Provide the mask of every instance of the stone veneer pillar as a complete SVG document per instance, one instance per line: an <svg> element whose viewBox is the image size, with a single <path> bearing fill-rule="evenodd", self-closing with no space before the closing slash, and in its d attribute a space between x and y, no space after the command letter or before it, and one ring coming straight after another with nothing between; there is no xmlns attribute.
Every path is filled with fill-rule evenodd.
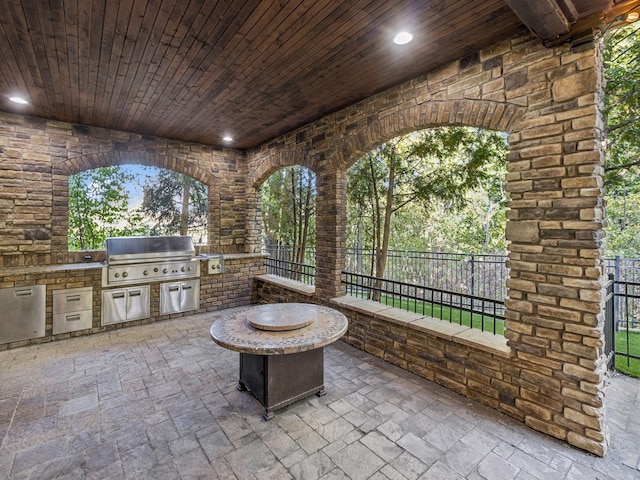
<svg viewBox="0 0 640 480"><path fill-rule="evenodd" d="M527 111L517 132L508 136L511 149L508 167L507 188L511 197L506 236L509 242L507 318L505 335L514 353L519 372L514 380L520 387L515 407L523 413L526 424L598 455L604 455L609 440L604 417L603 390L606 371L603 330L604 282L602 263L603 213L603 138L601 53L597 45L590 43L573 49L567 45L550 50L521 51L516 59L505 56L504 69L507 97L510 87L528 86Z"/></svg>
<svg viewBox="0 0 640 480"><path fill-rule="evenodd" d="M316 292L320 299L328 299L338 296L343 295L344 291L341 281L341 273L345 266L346 218L346 187L347 179L346 170L324 169L316 175L317 196L316 203L318 207L316 215L316 258L323 261L317 261L315 282Z"/></svg>

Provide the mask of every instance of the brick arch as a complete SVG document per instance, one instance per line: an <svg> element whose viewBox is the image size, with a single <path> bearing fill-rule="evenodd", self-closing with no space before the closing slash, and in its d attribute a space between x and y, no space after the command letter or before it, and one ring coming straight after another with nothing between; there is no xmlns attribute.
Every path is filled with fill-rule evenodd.
<svg viewBox="0 0 640 480"><path fill-rule="evenodd" d="M208 186L214 186L218 184L218 179L212 174L197 165L179 158L145 152L125 152L112 151L85 155L66 160L56 165L56 168L66 175L70 175L92 169L117 165L132 164L137 164L169 169L189 176Z"/></svg>
<svg viewBox="0 0 640 480"><path fill-rule="evenodd" d="M57 174L68 176L91 169L117 165L134 164L145 165L169 169L187 175L209 187L209 244L217 246L220 238L220 183L218 177L197 165L179 158L147 152L125 151L109 151L70 158L55 164L53 169ZM52 228L52 244L55 251L68 252L68 211L65 209L60 211ZM69 197L68 184L63 182L57 192L58 201L68 204Z"/></svg>
<svg viewBox="0 0 640 480"><path fill-rule="evenodd" d="M407 107L375 120L368 123L366 127L346 138L345 142L335 150L331 157L331 162L336 169L348 168L360 157L377 146L398 136L416 131L439 126L457 126L461 125L501 131L511 133L518 130L519 121L526 112L526 108L512 104L483 100L448 100L427 102L420 105Z"/></svg>
<svg viewBox="0 0 640 480"><path fill-rule="evenodd" d="M256 166L249 174L248 184L254 189L258 189L273 173L282 168L299 165L308 168L317 174L317 164L314 158L307 154L306 150L294 147L271 153L259 158L253 162Z"/></svg>

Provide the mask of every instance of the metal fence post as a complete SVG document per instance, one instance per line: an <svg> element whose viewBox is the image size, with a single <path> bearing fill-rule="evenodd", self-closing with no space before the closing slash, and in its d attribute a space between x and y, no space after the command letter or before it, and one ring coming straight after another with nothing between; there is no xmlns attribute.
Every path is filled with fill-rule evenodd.
<svg viewBox="0 0 640 480"><path fill-rule="evenodd" d="M471 295L474 296L475 294L475 255L471 253L471 286L470 284Z"/></svg>
<svg viewBox="0 0 640 480"><path fill-rule="evenodd" d="M614 272L613 277L614 283L613 288L615 292L616 285L621 279L620 273L621 271L621 260L619 255L614 258ZM620 311L619 304L620 300L619 296L614 296L614 308L615 313ZM613 328L616 333L619 329L619 319L615 316L613 322ZM611 273L609 276L611 277Z"/></svg>

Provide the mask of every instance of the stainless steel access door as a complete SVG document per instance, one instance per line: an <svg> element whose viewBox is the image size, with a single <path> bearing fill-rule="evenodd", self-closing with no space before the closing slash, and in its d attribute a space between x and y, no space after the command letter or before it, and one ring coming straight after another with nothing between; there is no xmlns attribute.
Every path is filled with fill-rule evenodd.
<svg viewBox="0 0 640 480"><path fill-rule="evenodd" d="M35 338L43 337L45 333L46 289L45 285L0 289L0 343L6 343Z"/></svg>
<svg viewBox="0 0 640 480"><path fill-rule="evenodd" d="M134 287L103 291L102 302L102 325L106 325L150 317L150 289L148 285L144 286Z"/></svg>
<svg viewBox="0 0 640 480"><path fill-rule="evenodd" d="M199 308L200 292L200 280L192 280L189 281L165 283L160 285L160 314L163 315L174 313L178 313L197 309Z"/></svg>

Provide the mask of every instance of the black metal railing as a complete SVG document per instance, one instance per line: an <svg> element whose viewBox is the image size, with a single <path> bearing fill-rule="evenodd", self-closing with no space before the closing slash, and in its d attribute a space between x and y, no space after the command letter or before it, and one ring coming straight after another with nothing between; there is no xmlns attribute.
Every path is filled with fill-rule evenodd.
<svg viewBox="0 0 640 480"><path fill-rule="evenodd" d="M607 303L607 310L611 309L615 319L605 324L606 334L605 344L611 344L605 348L613 350L615 357L621 358L623 362L616 362L616 367L623 370L629 369L628 373L636 375L640 374L640 283L636 282L613 281L614 290L613 294L614 300Z"/></svg>
<svg viewBox="0 0 640 480"><path fill-rule="evenodd" d="M312 285L315 283L315 266L307 264L298 263L287 260L275 258L268 258L266 261L267 273Z"/></svg>
<svg viewBox="0 0 640 480"><path fill-rule="evenodd" d="M613 274L609 274L609 279L606 285L605 314L605 353L607 357L607 365L609 369L614 368L615 364L615 331L616 327L615 314L615 284Z"/></svg>
<svg viewBox="0 0 640 480"><path fill-rule="evenodd" d="M506 281L508 274L506 263L506 255L478 254L468 254L403 250L388 250L384 277L406 283L429 286L433 288L499 300L503 300L506 295ZM373 275L372 267L377 261L378 252L373 249L346 248L345 270L364 275Z"/></svg>
<svg viewBox="0 0 640 480"><path fill-rule="evenodd" d="M502 334L504 330L504 302L486 298L406 283L347 272L342 272L343 278L342 282L345 286L346 294L366 298L401 309L414 312L466 326L494 333Z"/></svg>
<svg viewBox="0 0 640 480"><path fill-rule="evenodd" d="M370 262L375 260L376 252L366 249L347 249L345 274L350 276L348 293L400 304L406 310L408 305L417 303L418 307L427 309L423 314L446 319L455 313L446 309L451 308L459 310L468 315L470 311L496 319L495 331L502 333L503 329L505 281L508 275L505 263L507 255L478 255L430 252L390 251L384 280L378 280L364 272L370 270ZM640 377L640 259L610 257L605 259L605 271L610 275L607 290L605 337L605 349L611 367L616 361L616 368ZM315 284L315 249L307 249L304 264L291 262L292 250L289 246L267 247L272 257L267 261L268 273L310 284ZM428 313L431 308L428 304L433 304L435 314ZM493 314L494 303L497 315ZM476 327L475 318L471 324Z"/></svg>

